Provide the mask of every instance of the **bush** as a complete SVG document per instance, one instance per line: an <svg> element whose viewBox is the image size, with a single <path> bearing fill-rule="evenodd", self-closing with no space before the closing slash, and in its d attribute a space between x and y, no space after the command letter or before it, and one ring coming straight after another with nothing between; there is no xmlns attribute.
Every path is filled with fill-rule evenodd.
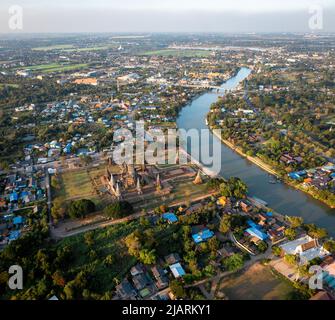
<svg viewBox="0 0 335 320"><path fill-rule="evenodd" d="M95 205L91 200L83 199L81 200L79 200L71 202L69 207L68 209L68 213L71 218L84 218L86 215L95 211Z"/></svg>
<svg viewBox="0 0 335 320"><path fill-rule="evenodd" d="M104 210L104 214L111 218L114 218L119 219L130 215L133 214L134 210L132 205L129 202L125 201L119 201L107 206Z"/></svg>

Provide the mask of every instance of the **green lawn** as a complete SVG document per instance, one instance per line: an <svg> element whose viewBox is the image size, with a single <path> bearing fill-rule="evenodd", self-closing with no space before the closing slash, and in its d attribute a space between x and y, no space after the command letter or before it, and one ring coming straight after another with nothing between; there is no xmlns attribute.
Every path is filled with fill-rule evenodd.
<svg viewBox="0 0 335 320"><path fill-rule="evenodd" d="M45 73L58 72L74 70L79 70L88 67L88 64L68 64L53 63L49 64L35 65L31 66L15 68L16 69L24 69L32 71L34 73Z"/></svg>
<svg viewBox="0 0 335 320"><path fill-rule="evenodd" d="M211 55L211 51L199 50L186 50L166 49L162 49L164 50L148 51L143 53L140 55L151 56L161 56L168 57L166 56L181 57L207 57Z"/></svg>
<svg viewBox="0 0 335 320"><path fill-rule="evenodd" d="M92 200L95 204L98 210L102 209L106 203L106 199L102 198L96 193L90 178L101 177L105 172L105 166L101 166L96 168L92 168L88 171L84 169L73 171L66 172L62 174L57 178L60 184L60 190L53 190L53 197L54 199L58 198L65 202L68 202L72 200L87 199Z"/></svg>

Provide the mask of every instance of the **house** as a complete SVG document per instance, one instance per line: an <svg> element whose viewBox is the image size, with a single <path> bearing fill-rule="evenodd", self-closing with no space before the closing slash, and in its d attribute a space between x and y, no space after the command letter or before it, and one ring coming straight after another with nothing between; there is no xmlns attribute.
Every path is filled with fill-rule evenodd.
<svg viewBox="0 0 335 320"><path fill-rule="evenodd" d="M251 227L246 230L246 231L249 235L258 239L262 241L266 240L268 237L268 235L264 233L262 229L260 228L255 227Z"/></svg>
<svg viewBox="0 0 335 320"><path fill-rule="evenodd" d="M135 275L141 274L143 273L143 269L141 265L139 264L135 265L135 266L131 268L130 272L132 276L137 276Z"/></svg>
<svg viewBox="0 0 335 320"><path fill-rule="evenodd" d="M189 215L196 212L200 210L203 206L201 203L198 203L193 205L188 209L186 211L186 215Z"/></svg>
<svg viewBox="0 0 335 320"><path fill-rule="evenodd" d="M260 225L257 224L251 220L248 220L247 222L250 227L246 231L249 235L258 239L261 241L267 240L268 236L263 230Z"/></svg>
<svg viewBox="0 0 335 320"><path fill-rule="evenodd" d="M149 283L147 276L145 274L141 273L142 274L138 274L135 276L133 276L132 280L135 288L139 291L143 290Z"/></svg>
<svg viewBox="0 0 335 320"><path fill-rule="evenodd" d="M155 266L151 268L151 270L156 280L156 287L160 290L164 289L164 288L168 287L169 284L168 279L163 269L159 267Z"/></svg>
<svg viewBox="0 0 335 320"><path fill-rule="evenodd" d="M171 265L176 263L180 261L181 260L179 255L178 253L174 253L172 254L171 254L165 257L165 260L168 265Z"/></svg>
<svg viewBox="0 0 335 320"><path fill-rule="evenodd" d="M195 243L198 244L202 242L204 242L208 240L214 236L214 233L208 229L203 229L203 230L196 234L193 234L192 237Z"/></svg>
<svg viewBox="0 0 335 320"><path fill-rule="evenodd" d="M18 216L13 219L13 224L16 225L22 225L24 222L24 218L22 216Z"/></svg>
<svg viewBox="0 0 335 320"><path fill-rule="evenodd" d="M169 267L175 278L179 278L183 277L186 273L180 263L175 263L177 264L170 265Z"/></svg>
<svg viewBox="0 0 335 320"><path fill-rule="evenodd" d="M322 259L331 254L321 246L319 245L318 240L307 235L300 238L286 243L280 246L284 254L295 255L299 256L300 260L300 264L303 264L316 258L320 258Z"/></svg>
<svg viewBox="0 0 335 320"><path fill-rule="evenodd" d="M178 222L178 217L173 213L165 213L162 215L163 219L168 221L168 223L172 224L176 222Z"/></svg>
<svg viewBox="0 0 335 320"><path fill-rule="evenodd" d="M242 211L247 213L251 211L253 208L252 204L247 200L241 200L240 202L240 206L242 210Z"/></svg>
<svg viewBox="0 0 335 320"><path fill-rule="evenodd" d="M124 300L131 300L135 298L136 296L136 291L134 288L127 279L124 279L120 284L116 286L116 292L119 299Z"/></svg>

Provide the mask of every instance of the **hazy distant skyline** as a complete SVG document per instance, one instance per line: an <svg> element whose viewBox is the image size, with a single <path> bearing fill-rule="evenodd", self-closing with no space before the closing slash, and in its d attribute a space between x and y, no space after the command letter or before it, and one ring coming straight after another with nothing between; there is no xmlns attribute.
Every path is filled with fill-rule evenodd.
<svg viewBox="0 0 335 320"><path fill-rule="evenodd" d="M8 26L9 15L8 10L11 5L21 5L23 10L23 33L45 32L178 32L309 32L308 21L310 17L309 8L313 5L321 5L324 13L323 22L324 28L320 31L335 32L335 0L296 0L235 0L231 1L211 0L126 0L119 1L113 0L59 0L55 1L41 0L1 0L0 7L0 32L4 33L11 32Z"/></svg>

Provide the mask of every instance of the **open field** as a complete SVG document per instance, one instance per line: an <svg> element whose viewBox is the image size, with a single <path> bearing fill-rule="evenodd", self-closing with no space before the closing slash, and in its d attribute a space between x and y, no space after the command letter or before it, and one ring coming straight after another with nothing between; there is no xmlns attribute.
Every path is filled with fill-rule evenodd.
<svg viewBox="0 0 335 320"><path fill-rule="evenodd" d="M115 45L106 45L104 46L89 47L75 48L70 48L62 50L62 51L67 52L84 52L105 50L109 49L114 48L117 46Z"/></svg>
<svg viewBox="0 0 335 320"><path fill-rule="evenodd" d="M53 64L48 64L29 66L25 67L15 68L16 69L23 69L32 71L34 73L47 73L58 72L75 70L79 70L88 67L88 64L67 64L51 63Z"/></svg>
<svg viewBox="0 0 335 320"><path fill-rule="evenodd" d="M74 45L70 44L61 44L57 45L54 45L39 47L32 48L33 51L45 51L58 50L62 50L67 49L74 48Z"/></svg>
<svg viewBox="0 0 335 320"><path fill-rule="evenodd" d="M114 48L118 46L115 44L104 45L98 46L100 45L88 47L78 47L74 45L70 44L60 44L58 45L52 45L48 46L38 47L31 49L34 51L49 51L56 50L66 52L78 52L93 51L106 50L110 48Z"/></svg>
<svg viewBox="0 0 335 320"><path fill-rule="evenodd" d="M264 266L260 263L256 263L247 270L242 273L223 279L221 283L218 287L230 300L281 300L286 299L287 295L295 290L290 283L282 280L275 276L271 271L270 267Z"/></svg>
<svg viewBox="0 0 335 320"><path fill-rule="evenodd" d="M207 57L211 55L211 51L199 50L180 50L168 49L164 49L162 50L152 51L148 51L141 54L141 55L152 56L164 56L183 57Z"/></svg>
<svg viewBox="0 0 335 320"><path fill-rule="evenodd" d="M59 178L60 184L60 189L54 191L54 198L59 198L63 201L68 201L82 199L90 199L95 203L99 210L103 201L96 193L91 180L96 176L102 176L106 167L102 166L101 167L93 168L89 170L83 169L63 173Z"/></svg>

